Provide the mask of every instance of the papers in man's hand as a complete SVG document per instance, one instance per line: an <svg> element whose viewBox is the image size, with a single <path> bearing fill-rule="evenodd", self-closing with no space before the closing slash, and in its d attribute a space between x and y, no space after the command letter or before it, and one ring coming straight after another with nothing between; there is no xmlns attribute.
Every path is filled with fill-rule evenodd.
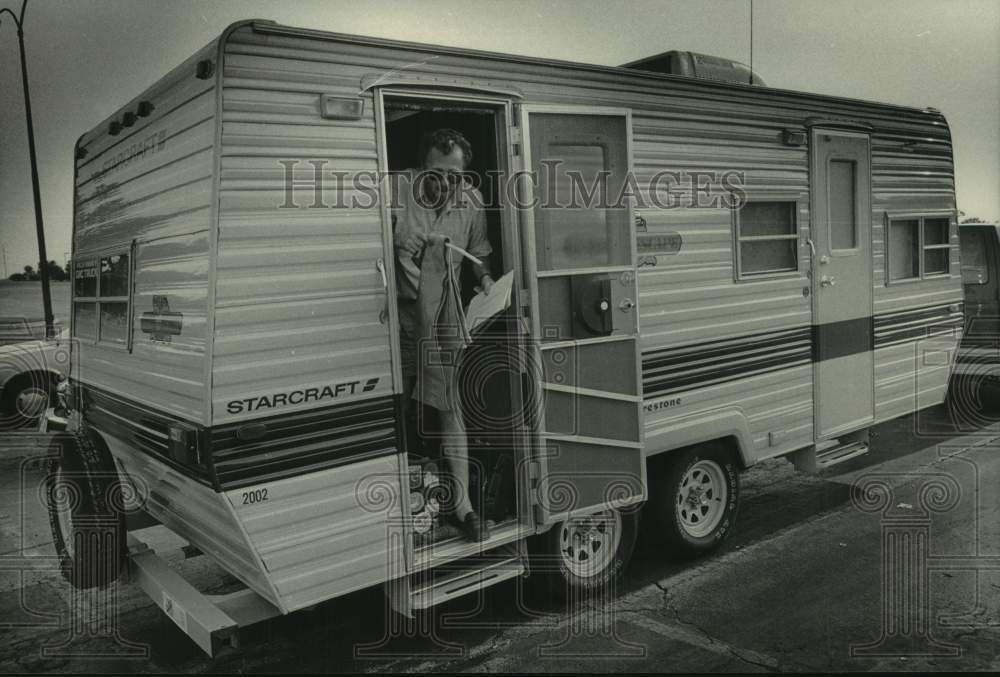
<svg viewBox="0 0 1000 677"><path fill-rule="evenodd" d="M481 292L472 298L466 312L466 327L471 334L477 326L509 307L511 302L513 279L513 270L496 280L488 296Z"/></svg>

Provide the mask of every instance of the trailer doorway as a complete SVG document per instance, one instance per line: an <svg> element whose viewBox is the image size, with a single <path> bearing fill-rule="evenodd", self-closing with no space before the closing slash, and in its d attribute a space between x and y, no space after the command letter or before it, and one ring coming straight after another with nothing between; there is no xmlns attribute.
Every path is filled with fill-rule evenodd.
<svg viewBox="0 0 1000 677"><path fill-rule="evenodd" d="M469 449L470 476L469 493L474 510L491 525L491 543L498 540L509 541L522 534L519 525L524 516L520 476L524 467L522 370L519 322L516 312L517 300L513 297L510 308L473 333L473 343L466 349L459 370L460 395ZM502 197L508 162L504 103L402 94L383 93L381 99L385 160L390 175L423 168L421 139L426 132L450 128L464 135L472 148L472 158L465 170L468 178L481 195L487 234L493 252L487 258L494 280L517 267L516 237L506 225L507 213ZM435 409L411 401L403 425L409 472L415 488L417 475L433 483L427 472L444 476L450 468L440 449L441 436ZM434 513L426 491L424 500L412 496L411 511L415 549L461 538L445 513ZM462 304L467 307L479 284L470 265L463 264L460 279Z"/></svg>

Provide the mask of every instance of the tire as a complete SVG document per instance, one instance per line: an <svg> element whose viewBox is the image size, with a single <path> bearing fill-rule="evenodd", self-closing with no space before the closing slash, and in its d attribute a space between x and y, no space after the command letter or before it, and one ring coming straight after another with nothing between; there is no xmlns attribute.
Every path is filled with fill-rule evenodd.
<svg viewBox="0 0 1000 677"><path fill-rule="evenodd" d="M654 463L649 470L650 499L645 508L650 518L651 535L664 546L669 554L684 559L690 559L710 552L718 547L734 528L739 504L739 468L734 454L723 445L700 445L670 454L660 462Z"/></svg>
<svg viewBox="0 0 1000 677"><path fill-rule="evenodd" d="M549 531L534 538L529 543L533 559L532 569L540 574L539 581L553 598L564 601L569 599L590 597L613 590L622 577L634 549L638 534L639 510L634 508L611 509L598 513L557 523Z"/></svg>
<svg viewBox="0 0 1000 677"><path fill-rule="evenodd" d="M0 429L20 429L37 426L45 413L45 409L54 401L54 384L47 374L28 373L14 377L4 386L0 401Z"/></svg>
<svg viewBox="0 0 1000 677"><path fill-rule="evenodd" d="M118 578L125 565L126 549L126 533L122 486L112 458L102 441L90 431L58 435L54 442L45 492L48 502L50 523L56 552L60 560L62 574L75 588L84 589L107 586Z"/></svg>
<svg viewBox="0 0 1000 677"><path fill-rule="evenodd" d="M996 422L1000 417L1000 382L986 373L961 373L952 375L946 398L946 406L953 424L963 431L977 430Z"/></svg>

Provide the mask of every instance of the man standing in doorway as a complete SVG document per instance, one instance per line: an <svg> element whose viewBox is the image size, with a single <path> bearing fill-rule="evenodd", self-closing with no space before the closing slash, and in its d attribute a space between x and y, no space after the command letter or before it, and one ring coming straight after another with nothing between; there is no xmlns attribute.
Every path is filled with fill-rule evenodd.
<svg viewBox="0 0 1000 677"><path fill-rule="evenodd" d="M494 282L485 260L493 251L487 237L482 198L478 191L467 183L465 172L472 158L472 147L461 133L452 129L439 129L424 135L420 145L421 170L409 170L399 177L393 208L394 243L396 254L398 304L400 323L400 339L404 388L404 418L408 411L420 371L418 352L419 329L417 325L420 279L420 257L431 236L443 236L456 246L483 260L483 265L473 264L473 271L483 291L488 294ZM466 537L474 541L482 541L489 537L487 525L473 510L469 497L469 467L467 438L459 402L452 402L447 410L438 410L441 425L442 449L453 477L454 515ZM454 256L455 276L457 280L462 257Z"/></svg>

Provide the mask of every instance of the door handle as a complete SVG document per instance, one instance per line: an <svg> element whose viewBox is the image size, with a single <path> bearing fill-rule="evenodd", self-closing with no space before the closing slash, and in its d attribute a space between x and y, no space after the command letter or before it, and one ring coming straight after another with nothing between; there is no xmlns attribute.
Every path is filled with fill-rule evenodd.
<svg viewBox="0 0 1000 677"><path fill-rule="evenodd" d="M379 313L379 320L382 325L387 323L389 315L389 288L388 279L383 260L380 258L375 260L375 266L381 277L382 284L385 297L385 301L383 307Z"/></svg>
<svg viewBox="0 0 1000 677"><path fill-rule="evenodd" d="M830 287L835 286L835 279L833 276L829 276L823 275L820 280L820 287Z"/></svg>

